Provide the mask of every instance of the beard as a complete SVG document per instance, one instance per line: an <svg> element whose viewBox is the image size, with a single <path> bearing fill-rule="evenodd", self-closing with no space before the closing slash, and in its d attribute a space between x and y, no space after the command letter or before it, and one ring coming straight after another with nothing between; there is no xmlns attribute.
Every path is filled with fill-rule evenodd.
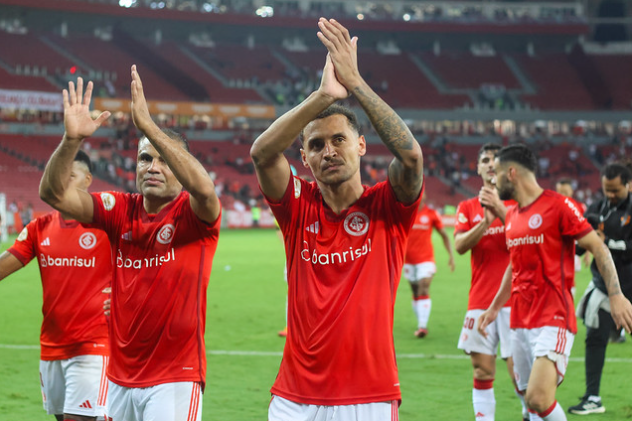
<svg viewBox="0 0 632 421"><path fill-rule="evenodd" d="M501 188L497 185L498 195L499 193L499 198L504 201L512 199L514 190L513 185L509 184L507 184Z"/></svg>

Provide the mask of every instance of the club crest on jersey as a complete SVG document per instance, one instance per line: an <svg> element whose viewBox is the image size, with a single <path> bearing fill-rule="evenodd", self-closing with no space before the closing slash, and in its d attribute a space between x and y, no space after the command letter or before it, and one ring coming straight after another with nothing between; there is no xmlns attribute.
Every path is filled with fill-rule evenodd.
<svg viewBox="0 0 632 421"><path fill-rule="evenodd" d="M92 233L88 232L83 234L82 234L79 240L79 244L82 248L87 250L91 249L95 246L97 242L96 235Z"/></svg>
<svg viewBox="0 0 632 421"><path fill-rule="evenodd" d="M171 241L175 232L175 227L171 224L167 224L160 229L157 236L157 241L162 244L169 244Z"/></svg>
<svg viewBox="0 0 632 421"><path fill-rule="evenodd" d="M536 229L540 227L543 221L541 215L539 214L535 214L530 217L530 218L528 222L528 226L532 229Z"/></svg>
<svg viewBox="0 0 632 421"><path fill-rule="evenodd" d="M103 205L106 211L110 211L114 208L116 200L112 194L104 192L100 196L103 203Z"/></svg>
<svg viewBox="0 0 632 421"><path fill-rule="evenodd" d="M479 222L482 220L482 216L479 214L478 214L474 217L473 221L474 223Z"/></svg>
<svg viewBox="0 0 632 421"><path fill-rule="evenodd" d="M462 213L459 213L458 217L458 221L463 224L468 222L468 218Z"/></svg>
<svg viewBox="0 0 632 421"><path fill-rule="evenodd" d="M362 212L353 212L345 218L344 224L344 228L347 233L354 236L359 236L364 234L368 231L369 225L369 219L367 215Z"/></svg>
<svg viewBox="0 0 632 421"><path fill-rule="evenodd" d="M27 239L28 235L28 231L27 227L24 227L22 231L20 233L17 239L19 241L23 241Z"/></svg>
<svg viewBox="0 0 632 421"><path fill-rule="evenodd" d="M425 215L424 215L420 218L420 222L423 224L427 224L429 222L429 218Z"/></svg>

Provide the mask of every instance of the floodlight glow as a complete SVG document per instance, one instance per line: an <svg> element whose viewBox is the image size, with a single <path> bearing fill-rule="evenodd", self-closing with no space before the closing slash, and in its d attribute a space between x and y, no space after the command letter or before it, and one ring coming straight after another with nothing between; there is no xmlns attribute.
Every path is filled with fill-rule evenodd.
<svg viewBox="0 0 632 421"><path fill-rule="evenodd" d="M411 20L411 15L407 13L403 15L403 20L408 22L409 21Z"/></svg>
<svg viewBox="0 0 632 421"><path fill-rule="evenodd" d="M136 0L119 0L119 6L122 7L129 8L133 6L136 2Z"/></svg>
<svg viewBox="0 0 632 421"><path fill-rule="evenodd" d="M256 15L263 18L270 17L274 16L274 11L273 7L269 6L263 6L256 10Z"/></svg>
<svg viewBox="0 0 632 421"><path fill-rule="evenodd" d="M364 20L364 14L360 13L357 15L357 19L360 20Z"/></svg>

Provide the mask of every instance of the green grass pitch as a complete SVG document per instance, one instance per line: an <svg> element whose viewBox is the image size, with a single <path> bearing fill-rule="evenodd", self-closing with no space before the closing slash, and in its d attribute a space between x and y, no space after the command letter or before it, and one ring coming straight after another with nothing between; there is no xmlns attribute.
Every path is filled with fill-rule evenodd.
<svg viewBox="0 0 632 421"><path fill-rule="evenodd" d="M273 230L222 230L208 292L206 340L208 355L207 385L203 405L203 421L266 420L271 386L277 373L284 341L275 334L284 326L286 284L283 280L284 256L282 246ZM420 340L412 336L416 327L410 303L410 288L405 280L401 281L395 312L394 332L403 398L400 414L401 421L434 420L474 420L471 402L472 372L470 362L456 347L466 307L470 279L469 254L456 257L457 269L453 274L448 271L447 258L439 237L435 235L434 240L438 270L431 288L433 304L428 337ZM41 288L37 263L31 262L28 266L0 283L0 420L53 420L42 409L38 369L38 338L41 319ZM601 393L608 412L595 417L602 421L632 419L632 403L628 392L632 375L632 339L625 343L609 345ZM575 404L584 391L583 357L585 328L580 324L566 378L558 391L558 399L564 408ZM503 362L498 364L495 386L497 405L496 420L520 420L519 404L513 393ZM581 294L589 280L589 273L585 268L577 277L577 291ZM582 418L569 414L569 420ZM4 243L2 249L6 249L11 243Z"/></svg>

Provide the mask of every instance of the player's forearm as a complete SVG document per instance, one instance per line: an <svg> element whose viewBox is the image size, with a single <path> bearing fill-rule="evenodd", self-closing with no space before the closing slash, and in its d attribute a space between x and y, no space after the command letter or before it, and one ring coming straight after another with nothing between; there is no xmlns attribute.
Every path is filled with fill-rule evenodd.
<svg viewBox="0 0 632 421"><path fill-rule="evenodd" d="M63 200L66 193L66 187L70 178L73 160L79 149L81 144L81 140L67 138L65 134L61 142L51 156L46 166L40 183L39 194L41 199L50 205L56 208Z"/></svg>
<svg viewBox="0 0 632 421"><path fill-rule="evenodd" d="M23 267L23 264L12 254L5 250L0 256L0 281Z"/></svg>
<svg viewBox="0 0 632 421"><path fill-rule="evenodd" d="M182 146L179 141L171 138L167 135L157 126L145 132L147 138L167 164L177 179L188 192L194 197L202 202L215 195L214 185L208 173L199 161L186 150Z"/></svg>
<svg viewBox="0 0 632 421"><path fill-rule="evenodd" d="M458 233L455 237L455 248L458 254L463 254L472 249L482 238L485 232L490 226L483 220L466 232Z"/></svg>
<svg viewBox="0 0 632 421"><path fill-rule="evenodd" d="M314 91L306 100L280 117L266 130L256 139L251 148L250 153L252 159L255 166L259 168L263 168L270 164L274 164L284 151L289 148L305 127L310 122L323 111L335 102L332 98L318 91Z"/></svg>
<svg viewBox="0 0 632 421"><path fill-rule="evenodd" d="M597 267L604 281L609 296L620 295L622 293L616 269L611 255L606 245L602 243L590 250L593 254Z"/></svg>
<svg viewBox="0 0 632 421"><path fill-rule="evenodd" d="M376 131L382 141L405 169L420 173L423 165L423 158L421 149L418 143L404 122L390 106L383 100L363 81L360 84L352 89L352 93L356 98L364 110Z"/></svg>
<svg viewBox="0 0 632 421"><path fill-rule="evenodd" d="M444 230L442 230L440 235L441 235L443 242L445 248L451 258L453 258L453 252L452 247L447 234Z"/></svg>

